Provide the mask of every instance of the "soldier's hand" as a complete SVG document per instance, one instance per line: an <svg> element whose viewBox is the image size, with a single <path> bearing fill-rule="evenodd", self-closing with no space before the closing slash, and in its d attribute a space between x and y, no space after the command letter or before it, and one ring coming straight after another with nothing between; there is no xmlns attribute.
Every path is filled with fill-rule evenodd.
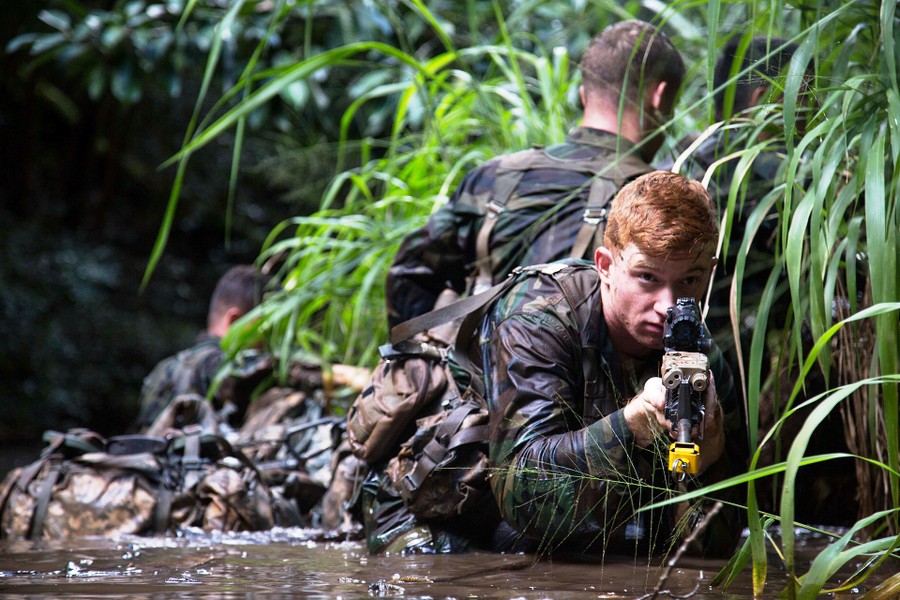
<svg viewBox="0 0 900 600"><path fill-rule="evenodd" d="M665 417L665 391L661 378L655 377L650 379L645 383L643 391L632 399L624 408L624 415L627 425L634 435L636 444L641 447L645 447L651 444L660 431L664 431L669 427Z"/></svg>
<svg viewBox="0 0 900 600"><path fill-rule="evenodd" d="M715 382L711 372L710 375L710 383L706 390L705 405L704 433L703 440L698 442L700 449L700 465L699 469L701 473L720 458L724 451L724 422L723 410L719 402L715 387Z"/></svg>

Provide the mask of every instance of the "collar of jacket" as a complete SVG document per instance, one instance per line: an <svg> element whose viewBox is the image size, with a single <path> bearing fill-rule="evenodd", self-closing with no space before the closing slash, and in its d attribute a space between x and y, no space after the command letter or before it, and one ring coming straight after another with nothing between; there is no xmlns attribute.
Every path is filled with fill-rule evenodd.
<svg viewBox="0 0 900 600"><path fill-rule="evenodd" d="M617 152L621 154L636 153L635 146L630 140L611 132L583 126L578 126L570 130L565 142L587 145L603 147Z"/></svg>

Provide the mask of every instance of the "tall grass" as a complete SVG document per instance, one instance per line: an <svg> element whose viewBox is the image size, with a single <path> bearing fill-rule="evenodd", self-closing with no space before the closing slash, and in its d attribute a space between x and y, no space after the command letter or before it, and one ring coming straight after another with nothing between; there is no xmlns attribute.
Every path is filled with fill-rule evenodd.
<svg viewBox="0 0 900 600"><path fill-rule="evenodd" d="M397 98L391 138L361 143L363 164L340 172L331 183L316 213L287 220L274 227L262 250L260 260L272 266L283 288L259 308L250 319L272 340L282 356L291 356L299 349L331 361L374 365L378 345L387 339L383 286L386 270L401 240L447 199L464 173L479 163L509 149L562 141L575 113L578 86L571 70L572 61L565 49L526 51L516 48L507 34L498 43L460 49L451 47L424 62L396 50L363 42L334 50L332 56L355 56L364 50L397 59L399 66L376 67L391 71L390 82L373 87L357 99L343 117L345 124L368 102L388 94ZM323 64L321 54L274 78L221 117L183 149L184 157L242 118L269 94ZM420 129L408 126L409 114L426 113ZM463 68L474 64L485 69L480 75Z"/></svg>
<svg viewBox="0 0 900 600"><path fill-rule="evenodd" d="M855 2L834 8L822 3L805 12L799 29L790 36L800 45L780 86L782 103L758 120L742 124L751 132L734 155L739 173L775 140L784 146L783 166L772 183L772 191L750 217L732 282L732 315L741 315L741 281L746 273L744 260L754 244L758 220L767 210L778 210L780 233L770 277L757 312L749 369L742 373L752 431L758 427L763 396L761 353L767 342L776 352L774 374L797 373L793 379L780 383L791 387L789 397L772 429L763 435L754 455L753 468L758 470L762 446L781 442L782 425L795 413L809 374L818 368L830 384L828 391L803 403L809 412L799 433L789 442L780 495L781 555L789 575L787 597L810 597L821 590L836 568L862 553L883 556L895 551L900 503L898 469L897 383L900 370L897 341L898 323L897 237L900 232L897 177L900 136L895 41L896 3ZM830 412L839 408L848 423L848 444L855 452L859 480L881 484L880 504L869 501L856 527L829 547L802 578L798 575L795 554L795 509L797 473L811 437ZM748 511L751 534L743 560L752 559L756 592L761 594L767 571L765 516L759 511L753 478L749 479ZM790 303L784 332L768 327L777 284L782 276L787 278ZM742 180L733 181L726 209L725 226L741 208ZM813 107L803 112L801 87L805 74L811 74ZM780 135L758 143L757 132L769 128L766 122L782 125ZM867 537L888 534L863 546L853 546L850 540L863 534ZM804 341L804 328L811 332L812 347ZM835 357L852 353L852 360L835 361Z"/></svg>
<svg viewBox="0 0 900 600"><path fill-rule="evenodd" d="M734 34L788 37L800 45L786 74L774 82L777 100L750 118L732 123L736 172L723 209L723 257L729 243L738 248L730 288L734 338L738 337L738 320L751 313L756 320L750 352L740 360L740 375L754 451L750 473L724 485L747 484L750 538L722 575L723 582L750 564L757 593L767 584L768 548L776 549L788 573L786 596L807 598L823 591L840 566L867 556L859 578L895 552L900 520L900 425L898 421L898 297L900 102L897 71L897 15L894 1L816 2L798 7L782 2L659 2L659 15L640 10L641 17L676 25L692 71L676 118L667 127L673 135L704 128L710 121L711 68L720 48ZM548 7L585 16L571 28L573 39L588 40L584 32L629 15L618 3L537 2L505 14L497 2L488 17L469 2L469 29L455 30L418 0L406 5L430 42L427 46L399 45L354 40L259 74L251 67L211 114L195 119L180 155L166 227L190 156L224 131L235 127L294 83L333 69L365 68L367 73L341 120L341 145L348 151L317 212L275 225L259 257L283 285L230 338L236 344L264 336L282 357L313 355L324 360L373 365L377 345L385 340L383 276L400 241L448 197L464 172L486 158L533 144L559 142L577 114L577 76L569 48L545 43L560 36L509 33ZM860 483L882 490L865 503L857 525L831 543L803 574L797 562L795 510L797 472L804 464L853 460ZM741 285L753 266L747 263L764 217L774 211L779 221L775 249L758 306L750 306ZM750 214L743 214L747 171L762 154L780 151L781 165L769 192ZM844 415L852 454L807 455L809 439L835 409ZM776 474L783 482L776 515L763 514L756 496L756 481ZM388 109L389 135L350 140L351 122L383 116ZM787 392L772 427L761 429L761 403L778 397L779 386ZM793 439L783 439L784 423L804 409L805 424ZM830 384L823 394L809 395L806 378L818 370ZM763 465L762 451L775 443L787 447L782 461ZM739 215L747 222L743 239L730 239L728 232ZM478 38L477 32L493 15L491 39ZM767 528L780 523L781 538L771 537ZM772 369L764 364L766 347L772 350ZM166 226L152 259L160 258ZM394 6L385 2L384 13L394 15ZM809 75L809 94L799 93Z"/></svg>

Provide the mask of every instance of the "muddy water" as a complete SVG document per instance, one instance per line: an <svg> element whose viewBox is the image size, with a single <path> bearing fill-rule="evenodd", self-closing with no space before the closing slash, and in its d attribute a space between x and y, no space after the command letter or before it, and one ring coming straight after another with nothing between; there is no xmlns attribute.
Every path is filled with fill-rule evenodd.
<svg viewBox="0 0 900 600"><path fill-rule="evenodd" d="M198 532L175 538L82 539L75 542L0 542L0 597L5 598L232 598L270 597L343 598L403 597L408 598L585 599L642 598L657 588L664 566L635 560L609 559L602 563L518 555L475 554L369 557L360 542L329 539L318 530L278 529L261 534L210 535ZM709 585L722 562L683 559L669 574L659 598L689 595L696 600L751 597L749 572L744 574L727 592ZM770 583L764 599L775 599L783 583L783 574L770 566ZM850 596L858 596L866 590L860 589Z"/></svg>

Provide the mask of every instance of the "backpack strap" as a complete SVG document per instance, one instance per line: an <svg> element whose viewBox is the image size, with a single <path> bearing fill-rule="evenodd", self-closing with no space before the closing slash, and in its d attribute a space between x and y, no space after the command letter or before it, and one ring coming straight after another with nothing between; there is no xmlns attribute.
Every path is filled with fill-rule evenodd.
<svg viewBox="0 0 900 600"><path fill-rule="evenodd" d="M92 452L103 452L105 441L95 432L81 428L76 428L64 433L51 430L45 431L42 438L47 445L42 451L39 461L21 473L30 479L36 476L42 466L47 464L47 473L39 489L34 510L30 521L27 539L34 540L42 537L44 524L53 490L63 470L63 464L64 460Z"/></svg>
<svg viewBox="0 0 900 600"><path fill-rule="evenodd" d="M620 187L615 182L598 176L592 183L590 190L587 204L583 214L583 222L574 242L569 256L573 258L581 258L592 249L602 245L608 211L608 204Z"/></svg>
<svg viewBox="0 0 900 600"><path fill-rule="evenodd" d="M171 510L174 492L164 483L157 492L157 500L152 517L153 531L157 533L165 533L168 529L171 516Z"/></svg>
<svg viewBox="0 0 900 600"><path fill-rule="evenodd" d="M46 517L53 488L57 481L62 470L62 461L53 457L49 461L48 472L41 486L33 514L30 523L27 539L31 540L40 539L43 534L44 521Z"/></svg>
<svg viewBox="0 0 900 600"><path fill-rule="evenodd" d="M422 449L421 456L417 457L415 467L400 479L398 489L401 495L405 499L421 487L424 480L437 468L441 466L448 458L453 456L453 450L463 445L475 442L486 442L488 438L488 425L482 425L461 429L464 420L470 415L483 409L472 402L466 402L453 409L438 426L432 438Z"/></svg>
<svg viewBox="0 0 900 600"><path fill-rule="evenodd" d="M577 235L569 256L573 258L581 258L593 249L603 245L604 236L609 204L620 188L633 178L651 171L650 167L630 154L623 157L617 162L613 173L595 176L592 181L583 217L583 223Z"/></svg>
<svg viewBox="0 0 900 600"><path fill-rule="evenodd" d="M500 214L506 210L506 205L519 184L525 172L524 170L511 170L503 169L501 165L495 180L492 193L492 200L486 204L487 211L476 238L476 265L478 270L473 288L473 292L479 292L490 287L493 280L493 266L489 249L490 236Z"/></svg>
<svg viewBox="0 0 900 600"><path fill-rule="evenodd" d="M469 316L475 311L482 311L490 303L504 291L521 271L520 267L515 269L507 278L484 291L463 298L446 306L431 311L408 320L393 327L390 334L391 344L399 354L422 353L414 350L413 346L400 344L415 335L439 325ZM381 350L382 356L391 351L389 346L383 346Z"/></svg>
<svg viewBox="0 0 900 600"><path fill-rule="evenodd" d="M185 489L190 490L198 483L201 477L200 471L203 467L203 462L201 456L201 426L194 424L186 426L182 429L184 436L183 454L181 458L181 467L185 485Z"/></svg>

